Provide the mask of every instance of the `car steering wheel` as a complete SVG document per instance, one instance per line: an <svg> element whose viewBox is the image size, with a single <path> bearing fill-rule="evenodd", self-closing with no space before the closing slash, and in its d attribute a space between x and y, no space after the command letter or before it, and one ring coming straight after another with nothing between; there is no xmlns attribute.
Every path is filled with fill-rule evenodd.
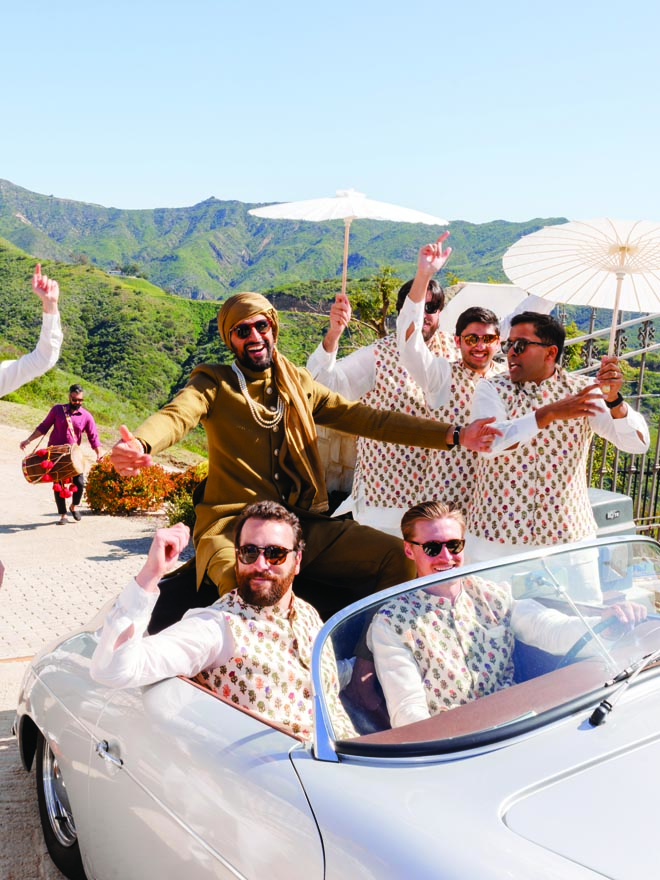
<svg viewBox="0 0 660 880"><path fill-rule="evenodd" d="M587 630L573 645L558 662L555 668L557 670L572 664L583 649L592 639L594 634L599 633L609 628L618 621L615 617L610 616L603 619L591 627L591 631Z"/></svg>

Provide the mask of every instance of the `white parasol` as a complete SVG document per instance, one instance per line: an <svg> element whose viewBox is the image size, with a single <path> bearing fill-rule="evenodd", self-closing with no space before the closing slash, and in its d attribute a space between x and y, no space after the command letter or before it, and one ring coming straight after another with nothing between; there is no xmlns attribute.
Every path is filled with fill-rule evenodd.
<svg viewBox="0 0 660 880"><path fill-rule="evenodd" d="M341 293L345 295L346 289L349 233L351 222L356 219L368 219L384 221L415 223L443 226L448 225L448 221L423 212L369 199L364 194L350 190L338 190L335 197L331 197L270 205L262 208L251 209L248 213L254 216L273 219L287 219L320 222L340 219L344 219L344 244Z"/></svg>
<svg viewBox="0 0 660 880"><path fill-rule="evenodd" d="M619 309L637 312L660 311L660 224L647 221L622 221L602 218L588 221L576 221L548 227L523 237L506 251L503 257L504 271L513 282L532 294L561 303L613 309L608 354L614 354Z"/></svg>
<svg viewBox="0 0 660 880"><path fill-rule="evenodd" d="M549 313L554 308L555 302L544 298L536 300L519 287L511 284L483 282L459 282L456 288L456 292L441 311L438 324L439 329L454 334L457 321L462 312L469 308L486 306L497 314L501 324L502 338L506 338L509 320L512 315L524 309Z"/></svg>

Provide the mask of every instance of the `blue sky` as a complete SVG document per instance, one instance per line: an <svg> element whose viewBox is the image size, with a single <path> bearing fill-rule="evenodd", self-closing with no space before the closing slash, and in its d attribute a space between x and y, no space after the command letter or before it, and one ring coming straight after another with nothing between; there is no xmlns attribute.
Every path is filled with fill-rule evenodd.
<svg viewBox="0 0 660 880"><path fill-rule="evenodd" d="M606 215L617 218L660 220L660 53L657 3L577 0L550 3L472 1L445 8L439 2L412 0L399 4L337 0L331 4L220 0L118 0L103 5L64 0L58 4L35 0L2 14L0 177L37 192L127 209L191 205L211 196L242 201L284 201L330 195L349 186L376 198L450 218L477 221L557 216L580 219Z"/></svg>

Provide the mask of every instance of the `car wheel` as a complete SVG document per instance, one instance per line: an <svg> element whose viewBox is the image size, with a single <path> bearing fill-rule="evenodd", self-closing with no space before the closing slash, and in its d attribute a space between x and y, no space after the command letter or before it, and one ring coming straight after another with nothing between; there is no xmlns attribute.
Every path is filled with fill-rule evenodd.
<svg viewBox="0 0 660 880"><path fill-rule="evenodd" d="M48 851L56 867L70 880L87 880L82 861L74 820L65 785L62 777L57 759L43 735L39 732L36 756L36 778L38 805L43 833Z"/></svg>

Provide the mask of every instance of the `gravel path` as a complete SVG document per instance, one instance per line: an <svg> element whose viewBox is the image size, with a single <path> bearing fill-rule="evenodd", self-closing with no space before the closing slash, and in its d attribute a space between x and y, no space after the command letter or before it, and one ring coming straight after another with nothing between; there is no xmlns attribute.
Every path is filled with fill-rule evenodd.
<svg viewBox="0 0 660 880"><path fill-rule="evenodd" d="M19 444L31 431L0 424L0 558L7 569L0 595L2 613L0 623L0 812L3 832L0 838L0 879L5 880L59 880L62 876L51 863L42 838L37 809L34 774L27 774L21 769L16 742L10 734L18 690L27 662L42 646L85 622L138 571L155 529L164 521L157 517L114 517L95 515L83 504L81 523L70 522L64 527L55 526L58 518L51 488L27 484L22 474Z"/></svg>

